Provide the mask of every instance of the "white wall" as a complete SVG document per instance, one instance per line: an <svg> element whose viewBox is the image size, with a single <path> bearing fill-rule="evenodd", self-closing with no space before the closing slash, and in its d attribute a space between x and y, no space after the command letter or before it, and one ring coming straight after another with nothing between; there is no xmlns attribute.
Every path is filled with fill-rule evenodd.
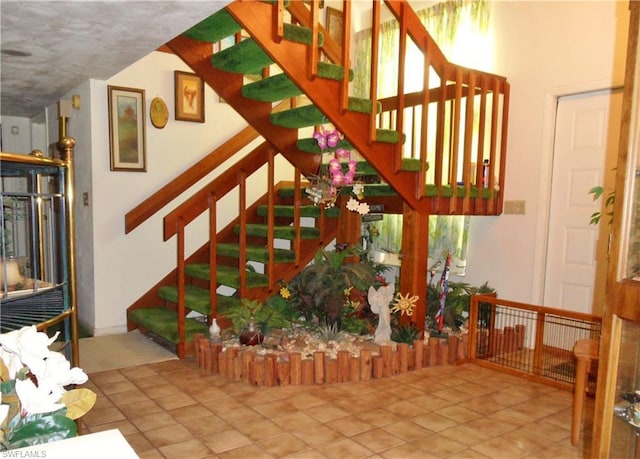
<svg viewBox="0 0 640 459"><path fill-rule="evenodd" d="M493 72L508 77L511 87L505 194L505 200L526 200L526 214L494 217L472 217L466 281L478 285L486 281L497 290L502 298L539 304L542 297L546 243L547 210L550 193L550 171L552 148L555 98L560 95L603 88L622 84L628 22L627 2L532 2L499 1L492 3L491 27L495 43L495 64Z"/></svg>
<svg viewBox="0 0 640 459"><path fill-rule="evenodd" d="M31 121L29 118L9 116L3 116L0 120L2 131L2 151L6 152L15 153L28 154L32 151L31 130Z"/></svg>
<svg viewBox="0 0 640 459"><path fill-rule="evenodd" d="M81 323L96 335L126 331L126 308L175 266L175 238L166 242L162 242L162 217L177 204L172 203L128 235L124 235L124 217L126 213L162 186L244 127L245 123L228 105L220 103L212 90L205 85L205 124L174 120L174 70L190 71L180 59L167 53L154 52L106 81L91 80L70 93L80 93L83 101L80 113L75 113L69 128L69 135L76 137L76 185L77 249L79 315ZM145 111L153 97L161 97L169 107L170 118L166 128L155 129L146 116L146 132L147 172L110 171L108 124L107 85L123 86L145 90ZM187 242L187 253L203 244L203 239L189 238ZM206 233L206 221L202 218L194 232ZM89 193L89 206L82 205L82 194ZM191 190L200 189L202 181ZM218 225L229 223L222 218Z"/></svg>

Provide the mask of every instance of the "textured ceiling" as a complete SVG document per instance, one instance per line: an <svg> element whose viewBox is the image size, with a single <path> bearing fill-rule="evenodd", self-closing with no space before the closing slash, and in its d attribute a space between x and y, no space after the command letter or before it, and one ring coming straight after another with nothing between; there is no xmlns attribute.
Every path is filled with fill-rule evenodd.
<svg viewBox="0 0 640 459"><path fill-rule="evenodd" d="M30 117L41 113L46 106L54 103L81 83L91 78L105 81L230 2L225 1L27 1L0 0L0 115ZM19 57L18 53L29 53Z"/></svg>

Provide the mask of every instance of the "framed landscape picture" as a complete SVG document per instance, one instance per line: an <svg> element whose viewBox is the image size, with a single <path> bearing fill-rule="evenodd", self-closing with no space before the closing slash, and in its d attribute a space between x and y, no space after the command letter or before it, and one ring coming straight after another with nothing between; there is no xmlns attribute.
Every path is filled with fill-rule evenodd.
<svg viewBox="0 0 640 459"><path fill-rule="evenodd" d="M204 123L204 83L202 79L195 74L179 71L175 71L175 119L178 120Z"/></svg>
<svg viewBox="0 0 640 459"><path fill-rule="evenodd" d="M110 151L110 166L112 171L131 171L146 172L145 124L145 90L114 86L108 86L109 129Z"/></svg>

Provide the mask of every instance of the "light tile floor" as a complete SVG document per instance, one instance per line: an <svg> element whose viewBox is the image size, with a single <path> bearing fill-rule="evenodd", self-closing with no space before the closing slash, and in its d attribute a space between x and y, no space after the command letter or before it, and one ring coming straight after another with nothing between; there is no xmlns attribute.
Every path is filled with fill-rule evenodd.
<svg viewBox="0 0 640 459"><path fill-rule="evenodd" d="M579 447L570 444L572 393L470 364L429 368L393 377L365 382L309 386L257 387L231 381L198 368L192 359L162 362L92 373L86 386L98 393L97 405L83 418L81 430L84 434L118 427L141 458L173 458L188 459L211 458L385 458L389 459L434 458L589 458L594 399L588 399Z"/></svg>

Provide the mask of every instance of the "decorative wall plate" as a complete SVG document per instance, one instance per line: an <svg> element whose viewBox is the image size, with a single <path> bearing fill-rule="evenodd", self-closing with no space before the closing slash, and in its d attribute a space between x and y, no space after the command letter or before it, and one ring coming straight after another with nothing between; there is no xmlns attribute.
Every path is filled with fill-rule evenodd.
<svg viewBox="0 0 640 459"><path fill-rule="evenodd" d="M169 116L167 105L165 103L160 97L156 97L151 101L150 110L150 116L151 122L153 126L160 129L165 127Z"/></svg>

